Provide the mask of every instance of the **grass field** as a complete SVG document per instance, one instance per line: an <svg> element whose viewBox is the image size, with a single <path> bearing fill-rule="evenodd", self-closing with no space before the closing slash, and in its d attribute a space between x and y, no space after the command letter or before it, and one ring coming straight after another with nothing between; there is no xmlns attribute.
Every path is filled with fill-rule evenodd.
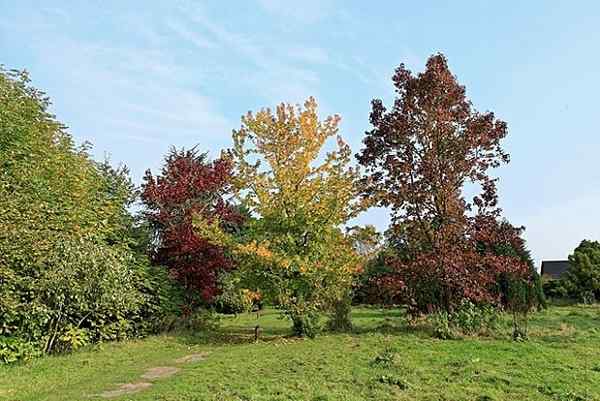
<svg viewBox="0 0 600 401"><path fill-rule="evenodd" d="M146 368L175 366L181 369L171 377L152 380L152 386L134 394L123 395L117 400L320 400L453 400L457 401L526 400L552 400L559 401L600 400L600 306L555 306L549 310L534 314L530 323L530 340L523 343L511 342L508 319L500 331L492 337L467 338L456 340L439 340L432 338L426 327L409 327L400 311L358 308L352 312L357 331L353 334L325 334L314 340L288 338L288 322L279 319L276 311L267 311L258 319L253 315L224 317L220 331L211 335L163 335L137 341L104 344L69 355L43 358L21 365L0 367L0 400L80 400L101 399L98 395L123 383L138 383ZM189 354L205 354L205 359L194 363L175 363L176 359ZM261 340L254 344L254 327L258 323L262 328Z"/></svg>

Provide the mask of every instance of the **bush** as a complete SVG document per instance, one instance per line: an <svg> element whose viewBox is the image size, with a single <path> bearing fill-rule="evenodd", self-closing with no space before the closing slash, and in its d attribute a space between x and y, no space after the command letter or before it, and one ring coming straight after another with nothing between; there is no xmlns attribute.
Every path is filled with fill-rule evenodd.
<svg viewBox="0 0 600 401"><path fill-rule="evenodd" d="M465 335L474 335L481 334L493 331L498 328L499 320L499 313L498 309L490 305L484 305L478 306L469 301L464 301L456 310L450 313L445 311L439 311L428 316L432 327L434 337L442 339L453 339Z"/></svg>
<svg viewBox="0 0 600 401"><path fill-rule="evenodd" d="M141 337L147 335L170 330L172 321L182 314L182 306L184 302L183 289L170 277L167 269L162 266L152 266L144 256L139 256L134 259L133 271L135 276L134 282L141 299L137 309L129 312L126 316L126 320L130 323L131 336Z"/></svg>
<svg viewBox="0 0 600 401"><path fill-rule="evenodd" d="M220 318L214 311L198 309L182 315L172 318L170 325L169 330L175 331L180 330L192 332L206 332L215 331L220 325Z"/></svg>
<svg viewBox="0 0 600 401"><path fill-rule="evenodd" d="M127 252L99 244L91 237L81 239L64 239L51 254L46 267L41 274L36 287L39 294L36 301L47 309L47 314L45 352L52 352L56 341L64 336L72 339L70 348L77 348L82 342L106 340L107 327L115 332L109 339L118 339L127 337L130 325L120 323L129 314L137 310L142 300L134 282L135 276L132 270L132 256ZM85 333L81 329L88 329Z"/></svg>
<svg viewBox="0 0 600 401"><path fill-rule="evenodd" d="M514 341L522 341L527 339L528 321L529 314L536 304L538 297L537 290L528 279L516 276L506 275L502 279L503 294L505 298L505 308L512 314L513 320L513 332L512 336Z"/></svg>
<svg viewBox="0 0 600 401"><path fill-rule="evenodd" d="M548 279L543 282L543 291L546 297L552 299L559 299L568 297L568 290L566 289L562 280L552 279Z"/></svg>
<svg viewBox="0 0 600 401"><path fill-rule="evenodd" d="M160 269L150 270L145 255L135 251L142 248L134 231L134 220L128 210L135 199L136 192L125 167L113 168L107 163L96 163L88 156L89 145L77 147L63 125L47 111L49 102L45 94L31 87L26 73L4 71L0 66L0 333L4 355L34 355L42 351L72 350L92 342L143 335L158 328L155 320L175 310L169 278ZM4 356L2 360L13 361L14 357ZM34 347L35 352L18 350Z"/></svg>
<svg viewBox="0 0 600 401"><path fill-rule="evenodd" d="M254 307L258 305L260 301L260 295L258 292L243 288L240 288L240 277L234 273L225 273L220 276L219 285L221 293L215 298L214 305L217 312L227 314L237 314L252 311Z"/></svg>
<svg viewBox="0 0 600 401"><path fill-rule="evenodd" d="M4 363L5 364L20 361L25 361L38 356L41 354L36 344L17 338L0 336L0 364Z"/></svg>
<svg viewBox="0 0 600 401"><path fill-rule="evenodd" d="M349 296L345 298L334 303L333 307L333 311L330 315L330 319L327 323L327 326L330 331L339 332L351 332L353 328L352 324L351 315L352 306L351 297Z"/></svg>
<svg viewBox="0 0 600 401"><path fill-rule="evenodd" d="M289 317L292 322L292 330L293 334L299 337L303 337L314 338L322 331L321 318L320 314L315 310L303 310L302 308L286 307L288 308L283 312Z"/></svg>

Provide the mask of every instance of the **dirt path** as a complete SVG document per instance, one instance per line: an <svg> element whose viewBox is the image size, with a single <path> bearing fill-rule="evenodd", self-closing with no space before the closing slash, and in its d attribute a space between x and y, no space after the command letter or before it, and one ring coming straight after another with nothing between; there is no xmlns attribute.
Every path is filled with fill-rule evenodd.
<svg viewBox="0 0 600 401"><path fill-rule="evenodd" d="M124 395L137 393L152 387L152 381L171 377L180 371L180 368L172 366L161 366L147 369L140 377L141 380L136 382L121 384L116 389L105 391L95 396L107 399L116 398ZM205 360L209 353L198 353L184 356L175 360L174 363L179 365L186 364L197 363Z"/></svg>

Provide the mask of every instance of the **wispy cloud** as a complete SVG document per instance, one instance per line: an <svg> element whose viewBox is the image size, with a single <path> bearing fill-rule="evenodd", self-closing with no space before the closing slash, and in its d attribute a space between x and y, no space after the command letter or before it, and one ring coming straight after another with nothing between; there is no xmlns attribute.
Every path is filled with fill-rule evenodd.
<svg viewBox="0 0 600 401"><path fill-rule="evenodd" d="M170 20L166 24L171 30L177 34L183 39L191 43L196 47L203 49L207 49L216 48L217 46L215 42L209 40L183 25L180 21Z"/></svg>
<svg viewBox="0 0 600 401"><path fill-rule="evenodd" d="M291 22L305 24L313 24L325 18L330 15L334 7L333 1L327 0L313 0L291 1L269 0L258 0L258 4L265 10L272 15L283 20L287 23Z"/></svg>
<svg viewBox="0 0 600 401"><path fill-rule="evenodd" d="M230 54L237 54L240 63L248 63L254 65L255 69L246 69L248 77L243 83L250 86L255 93L261 94L271 102L278 102L284 100L299 102L311 95L318 95L320 80L318 75L313 68L299 65L298 61L301 60L306 63L326 63L328 59L327 53L318 47L296 46L290 50L287 45L267 40L261 40L249 34L235 31L213 21L200 6L187 4L182 6L182 16L188 17L188 23L207 33L217 46Z"/></svg>

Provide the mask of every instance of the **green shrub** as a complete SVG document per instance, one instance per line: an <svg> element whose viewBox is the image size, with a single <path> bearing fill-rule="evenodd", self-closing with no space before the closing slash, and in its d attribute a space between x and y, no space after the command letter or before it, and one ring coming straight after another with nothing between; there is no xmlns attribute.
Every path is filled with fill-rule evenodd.
<svg viewBox="0 0 600 401"><path fill-rule="evenodd" d="M396 357L397 352L394 348L388 345L372 360L371 365L374 366L388 368L394 365Z"/></svg>
<svg viewBox="0 0 600 401"><path fill-rule="evenodd" d="M352 298L348 296L344 298L335 302L331 309L333 309L330 314L330 318L327 323L327 327L330 331L339 332L351 332L353 328L352 323L351 317L352 305Z"/></svg>
<svg viewBox="0 0 600 401"><path fill-rule="evenodd" d="M170 330L179 331L177 330L193 332L209 332L217 330L220 325L220 318L214 311L203 309L193 310L190 314L185 314L178 316L171 317Z"/></svg>
<svg viewBox="0 0 600 401"><path fill-rule="evenodd" d="M433 336L440 339L446 340L458 338L459 334L454 326L451 321L449 313L442 311L438 311L428 316L428 319L432 327L433 331Z"/></svg>
<svg viewBox="0 0 600 401"><path fill-rule="evenodd" d="M308 310L304 311L299 309L290 309L285 313L292 321L292 331L294 335L301 337L315 338L322 330L321 317L317 311Z"/></svg>
<svg viewBox="0 0 600 401"><path fill-rule="evenodd" d="M47 331L45 351L51 353L56 340L62 336L69 330L85 328L89 330L89 338L96 341L103 340L103 327L119 321L129 313L137 310L142 301L134 282L135 275L131 269L132 257L128 252L97 243L92 237L81 239L64 239L51 254L46 267L41 273L36 286L38 296L36 300L47 309ZM117 338L126 337L127 326L122 333L118 333Z"/></svg>
<svg viewBox="0 0 600 401"><path fill-rule="evenodd" d="M8 337L0 336L0 364L4 363L4 364L27 360L39 356L41 353L37 345L27 341L14 337Z"/></svg>
<svg viewBox="0 0 600 401"><path fill-rule="evenodd" d="M536 305L537 297L537 292L535 287L533 287L529 281L523 278L506 276L503 280L504 292L506 299L506 310L513 315L513 329L512 338L516 341L523 341L527 339L528 324L529 314Z"/></svg>
<svg viewBox="0 0 600 401"><path fill-rule="evenodd" d="M456 310L450 313L443 311L439 311L428 316L433 330L434 337L442 339L453 339L465 335L474 335L481 334L493 331L498 328L500 312L494 307L490 305L476 305L469 301L464 301Z"/></svg>
<svg viewBox="0 0 600 401"><path fill-rule="evenodd" d="M217 312L227 314L235 314L247 312L250 312L254 306L254 298L249 290L241 288L239 276L233 273L223 273L219 280L219 285L221 292L215 299L214 304Z"/></svg>
<svg viewBox="0 0 600 401"><path fill-rule="evenodd" d="M568 290L566 289L562 280L552 279L547 279L549 280L544 280L543 285L543 291L546 297L550 299L560 299L568 297Z"/></svg>

